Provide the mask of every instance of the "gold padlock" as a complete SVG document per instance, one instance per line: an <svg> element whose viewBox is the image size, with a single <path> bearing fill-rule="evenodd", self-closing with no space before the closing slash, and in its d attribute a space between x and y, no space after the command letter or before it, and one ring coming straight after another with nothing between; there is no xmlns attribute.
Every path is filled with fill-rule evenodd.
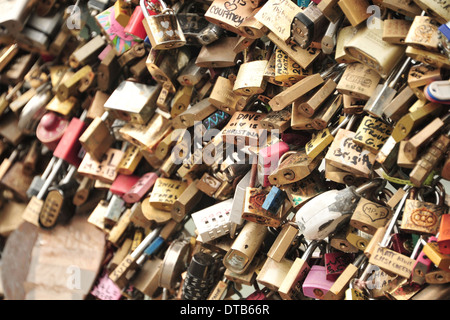
<svg viewBox="0 0 450 320"><path fill-rule="evenodd" d="M142 21L148 37L154 50L165 50L178 48L184 46L187 42L180 24L173 9L168 7L165 2L160 0L161 9L160 13L152 16L148 13L145 0L140 0L140 6L143 11L145 17Z"/></svg>
<svg viewBox="0 0 450 320"><path fill-rule="evenodd" d="M438 32L436 22L434 22L432 18L425 16L416 16L413 21L405 40L406 45L425 50L430 51L438 52L439 50L438 46L439 46Z"/></svg>
<svg viewBox="0 0 450 320"><path fill-rule="evenodd" d="M341 93L353 97L367 101L374 93L381 78L379 74L375 71L361 63L357 62L348 65L343 74L338 84L336 89Z"/></svg>
<svg viewBox="0 0 450 320"><path fill-rule="evenodd" d="M392 44L405 44L405 39L411 27L412 22L407 20L401 19L385 19L384 24L382 40Z"/></svg>
<svg viewBox="0 0 450 320"><path fill-rule="evenodd" d="M241 36L246 36L239 28L244 21L246 17L252 14L253 10L252 4L248 1L235 1L231 2L224 0L214 0L208 9L205 14L205 18L210 22L219 26L224 29L232 32Z"/></svg>
<svg viewBox="0 0 450 320"><path fill-rule="evenodd" d="M157 209L170 212L174 203L177 200L187 187L187 185L184 181L162 178L158 178L155 183L149 199L149 204Z"/></svg>
<svg viewBox="0 0 450 320"><path fill-rule="evenodd" d="M265 91L267 83L264 78L264 73L268 62L269 61L265 59L259 60L254 56L255 52L255 48L250 47L245 53L244 63L240 67L233 88L233 92L238 95L251 96L257 94L263 93Z"/></svg>

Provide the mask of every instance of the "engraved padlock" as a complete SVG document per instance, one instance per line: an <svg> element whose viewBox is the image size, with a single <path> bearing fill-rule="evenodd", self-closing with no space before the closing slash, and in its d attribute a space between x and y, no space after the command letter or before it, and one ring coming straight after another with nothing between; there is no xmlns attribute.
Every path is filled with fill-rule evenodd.
<svg viewBox="0 0 450 320"><path fill-rule="evenodd" d="M295 16L292 22L291 30L292 34L292 40L296 42L301 48L305 49L309 47L311 43L315 41L319 43L328 25L327 20L324 14L320 10L316 4L311 3L306 9L299 13Z"/></svg>
<svg viewBox="0 0 450 320"><path fill-rule="evenodd" d="M140 5L145 17L143 23L152 46L152 49L157 50L165 50L177 48L184 46L186 43L186 39L173 9L167 7L164 1L159 1L162 8L161 13L153 16L149 15L146 8L146 0L141 0Z"/></svg>
<svg viewBox="0 0 450 320"><path fill-rule="evenodd" d="M406 200L404 212L402 218L402 222L400 226L400 229L405 232L422 234L427 235L436 235L439 228L441 215L445 213L443 205L444 205L444 189L442 184L437 184L437 190L433 190L437 195L437 203L435 204L426 201L422 201L414 198L420 196L420 191L425 191L425 188L417 190L416 188L411 189L410 194L410 198Z"/></svg>

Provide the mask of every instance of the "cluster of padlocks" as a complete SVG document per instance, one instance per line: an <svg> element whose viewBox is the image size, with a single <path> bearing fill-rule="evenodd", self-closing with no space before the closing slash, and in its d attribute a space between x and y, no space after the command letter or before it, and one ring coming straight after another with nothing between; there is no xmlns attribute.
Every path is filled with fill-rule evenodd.
<svg viewBox="0 0 450 320"><path fill-rule="evenodd" d="M222 300L226 299L289 300L450 299L450 220L447 190L450 177L450 80L450 2L439 0L96 0L83 1L53 0L0 0L0 118L1 188L0 231L2 238L2 278L5 299L18 298L11 288L26 246L32 262L20 265L34 275L20 279L29 284L23 291L43 294L36 281L40 276L49 288L53 280L40 264L63 266L71 256L85 257L88 277L71 297L110 300Z"/></svg>

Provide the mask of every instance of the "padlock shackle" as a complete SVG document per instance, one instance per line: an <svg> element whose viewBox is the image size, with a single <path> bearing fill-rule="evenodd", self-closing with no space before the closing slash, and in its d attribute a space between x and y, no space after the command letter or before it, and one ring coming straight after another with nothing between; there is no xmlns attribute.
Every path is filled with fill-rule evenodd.
<svg viewBox="0 0 450 320"><path fill-rule="evenodd" d="M37 195L37 199L42 200L45 194L52 183L56 177L56 176L60 170L64 162L65 161L61 158L56 158L58 159L53 167L51 172L45 181L42 187Z"/></svg>
<svg viewBox="0 0 450 320"><path fill-rule="evenodd" d="M147 235L135 250L131 253L131 258L135 259L139 258L147 247L158 237L162 227L157 227L159 228L155 228L152 232Z"/></svg>
<svg viewBox="0 0 450 320"><path fill-rule="evenodd" d="M307 261L309 260L316 249L320 246L322 246L322 251L325 250L327 244L325 240L314 240L310 242L310 243L302 256L302 260Z"/></svg>
<svg viewBox="0 0 450 320"><path fill-rule="evenodd" d="M381 178L376 178L356 188L355 192L359 194L361 194L365 191L375 187L378 187L384 180Z"/></svg>

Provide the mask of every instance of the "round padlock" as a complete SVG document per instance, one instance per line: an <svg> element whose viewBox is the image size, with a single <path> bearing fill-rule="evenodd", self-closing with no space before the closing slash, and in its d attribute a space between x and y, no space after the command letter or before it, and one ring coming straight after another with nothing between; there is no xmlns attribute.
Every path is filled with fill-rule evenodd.
<svg viewBox="0 0 450 320"><path fill-rule="evenodd" d="M37 127L36 131L36 135L39 140L48 148L53 151L55 150L60 140L64 134L69 124L69 121L60 116L53 112L47 112L41 119Z"/></svg>

